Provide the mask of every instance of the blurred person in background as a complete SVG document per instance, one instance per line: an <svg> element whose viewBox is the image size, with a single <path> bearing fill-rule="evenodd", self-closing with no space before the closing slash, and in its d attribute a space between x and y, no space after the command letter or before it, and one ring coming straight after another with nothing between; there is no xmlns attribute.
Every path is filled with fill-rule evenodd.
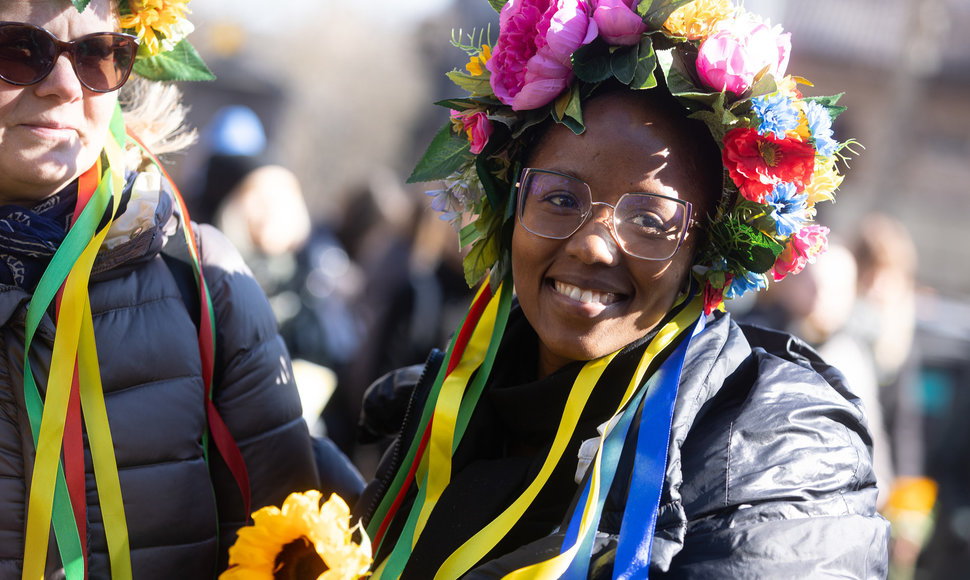
<svg viewBox="0 0 970 580"><path fill-rule="evenodd" d="M267 140L263 124L255 112L247 106L235 104L221 107L212 116L201 131L200 142L193 150L195 166L189 168L185 181L186 202L193 218L200 223L214 223L216 212L230 192L234 190L247 175L267 162L265 158Z"/></svg>
<svg viewBox="0 0 970 580"><path fill-rule="evenodd" d="M288 493L322 486L286 350L265 297L233 246L214 228L191 224L174 188L152 154L177 150L186 144L180 95L174 86L134 78L119 101L119 90L132 71L153 80L169 80L174 69L182 80L210 78L208 71L191 47L175 57L168 51L191 30L183 2L169 2L161 15L125 1L5 0L0 6L0 339L2 350L0 401L0 497L5 507L0 544L0 577L209 578L226 563L228 547L253 508L282 502Z"/></svg>

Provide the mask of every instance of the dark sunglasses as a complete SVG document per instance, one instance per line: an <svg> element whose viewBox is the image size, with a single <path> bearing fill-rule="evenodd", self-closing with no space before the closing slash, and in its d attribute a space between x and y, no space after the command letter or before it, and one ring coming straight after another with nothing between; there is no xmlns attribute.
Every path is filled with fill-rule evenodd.
<svg viewBox="0 0 970 580"><path fill-rule="evenodd" d="M138 46L135 36L113 32L102 32L90 34L71 41L61 41L45 29L21 22L0 22L0 79L11 84L23 86L39 83L51 73L57 60L62 53L67 53L74 70L81 84L91 91L102 93L114 91L125 83L131 71Z"/></svg>

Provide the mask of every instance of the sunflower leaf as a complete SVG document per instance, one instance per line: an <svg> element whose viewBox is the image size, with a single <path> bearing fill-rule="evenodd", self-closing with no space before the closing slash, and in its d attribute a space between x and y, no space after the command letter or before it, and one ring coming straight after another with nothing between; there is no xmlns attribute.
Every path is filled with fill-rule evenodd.
<svg viewBox="0 0 970 580"><path fill-rule="evenodd" d="M657 81L654 75L654 72L658 65L658 61L657 56L654 50L652 39L648 36L644 36L639 43L635 73L630 84L631 88L636 89L648 89L657 86Z"/></svg>
<svg viewBox="0 0 970 580"><path fill-rule="evenodd" d="M80 13L84 11L90 2L90 0L72 0L72 3L78 12Z"/></svg>
<svg viewBox="0 0 970 580"><path fill-rule="evenodd" d="M149 80L158 81L197 81L214 80L215 76L205 64L201 57L192 45L187 40L181 40L172 50L153 56L136 60L133 69L135 73Z"/></svg>

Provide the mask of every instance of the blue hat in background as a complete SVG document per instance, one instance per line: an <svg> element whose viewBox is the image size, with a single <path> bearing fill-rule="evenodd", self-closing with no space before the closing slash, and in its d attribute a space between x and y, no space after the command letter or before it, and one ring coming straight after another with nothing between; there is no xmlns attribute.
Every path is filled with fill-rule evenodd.
<svg viewBox="0 0 970 580"><path fill-rule="evenodd" d="M267 141L263 125L256 113L248 107L241 105L232 105L221 108L215 113L203 132L203 141L208 147L212 155L226 155L253 156L261 154L266 147Z"/></svg>

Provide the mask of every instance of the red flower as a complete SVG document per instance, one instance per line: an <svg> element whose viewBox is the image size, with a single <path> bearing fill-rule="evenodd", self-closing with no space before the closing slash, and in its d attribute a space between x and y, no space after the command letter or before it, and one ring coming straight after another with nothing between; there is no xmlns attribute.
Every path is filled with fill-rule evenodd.
<svg viewBox="0 0 970 580"><path fill-rule="evenodd" d="M815 158L815 150L812 145L793 138L778 139L773 133L759 135L757 130L752 128L737 128L728 132L724 139L723 161L729 172L732 179L746 199L763 204L765 196L779 183L793 182L799 192L812 180Z"/></svg>
<svg viewBox="0 0 970 580"><path fill-rule="evenodd" d="M723 275L723 284L719 287L712 284L710 279L707 281L703 292L704 308L705 315L709 315L720 306L723 301L724 290L730 285L734 275L726 271Z"/></svg>

